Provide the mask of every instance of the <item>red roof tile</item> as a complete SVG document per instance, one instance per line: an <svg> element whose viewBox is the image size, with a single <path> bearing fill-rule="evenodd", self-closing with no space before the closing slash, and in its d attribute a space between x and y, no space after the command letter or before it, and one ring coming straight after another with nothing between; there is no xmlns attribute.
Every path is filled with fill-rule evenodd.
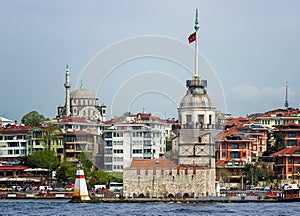
<svg viewBox="0 0 300 216"><path fill-rule="evenodd" d="M293 153L297 151L296 155L297 154L300 154L300 147L298 146L293 146L295 147L286 148L277 152L274 153L269 156L271 156L276 157L274 156L284 155L295 154Z"/></svg>

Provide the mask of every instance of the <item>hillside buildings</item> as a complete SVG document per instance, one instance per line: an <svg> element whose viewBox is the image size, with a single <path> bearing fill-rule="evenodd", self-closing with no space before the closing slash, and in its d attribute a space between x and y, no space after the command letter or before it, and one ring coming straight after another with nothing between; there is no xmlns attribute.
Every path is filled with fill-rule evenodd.
<svg viewBox="0 0 300 216"><path fill-rule="evenodd" d="M102 135L101 137L102 132L105 127L104 123L106 120L106 107L103 103L100 107L98 98L96 98L94 94L87 89L84 89L82 83L79 89L77 89L71 92L70 89L71 87L69 70L67 66L65 76L65 106L60 105L57 109L58 111L56 118L52 120L52 123L60 127L62 132L61 134L64 148L63 157L65 161L74 163L75 164L79 162L78 156L82 153L90 153L95 159L95 166L103 168L103 158Z"/></svg>
<svg viewBox="0 0 300 216"><path fill-rule="evenodd" d="M115 121L107 122L112 124L103 131L104 143L104 170L110 172L122 172L124 168L130 166L132 159L159 159L166 153L166 141L168 136L170 125L167 121L161 119L153 116L147 113L138 113L140 114L130 116L124 121L119 122Z"/></svg>

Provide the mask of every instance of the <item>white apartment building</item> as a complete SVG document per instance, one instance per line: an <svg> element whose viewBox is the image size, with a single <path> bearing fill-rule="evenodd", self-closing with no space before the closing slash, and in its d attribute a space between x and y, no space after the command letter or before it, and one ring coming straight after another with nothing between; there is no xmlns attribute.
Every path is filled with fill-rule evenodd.
<svg viewBox="0 0 300 216"><path fill-rule="evenodd" d="M26 138L32 128L25 126L10 125L12 126L8 126L2 127L0 129L0 155L1 161L3 161L18 162L18 158L25 157L26 155Z"/></svg>
<svg viewBox="0 0 300 216"><path fill-rule="evenodd" d="M104 143L104 167L105 171L110 172L123 172L123 168L130 166L132 159L157 159L164 155L166 150L166 139L167 135L165 130L169 128L167 122L151 116L151 114L138 114L135 122L127 122L117 123L113 125L107 129L103 131ZM146 119L144 117L147 115Z"/></svg>

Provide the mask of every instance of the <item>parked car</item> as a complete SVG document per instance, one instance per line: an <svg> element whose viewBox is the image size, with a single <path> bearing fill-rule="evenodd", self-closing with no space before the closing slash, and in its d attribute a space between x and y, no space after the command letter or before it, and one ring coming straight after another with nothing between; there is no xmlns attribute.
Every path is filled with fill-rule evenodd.
<svg viewBox="0 0 300 216"><path fill-rule="evenodd" d="M246 185L246 190L254 190L254 185Z"/></svg>
<svg viewBox="0 0 300 216"><path fill-rule="evenodd" d="M45 190L45 191L49 190L53 190L54 189L50 186L40 186L39 189L41 190Z"/></svg>

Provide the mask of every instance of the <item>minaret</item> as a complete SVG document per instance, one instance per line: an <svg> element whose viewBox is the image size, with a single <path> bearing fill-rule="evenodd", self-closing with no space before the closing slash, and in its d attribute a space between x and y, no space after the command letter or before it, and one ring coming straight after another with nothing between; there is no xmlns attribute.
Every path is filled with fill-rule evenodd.
<svg viewBox="0 0 300 216"><path fill-rule="evenodd" d="M71 112L70 111L70 87L71 87L69 75L68 63L66 67L66 71L65 78L66 76L66 81L64 85L66 89L66 103L65 101L66 112L65 117L69 117Z"/></svg>
<svg viewBox="0 0 300 216"><path fill-rule="evenodd" d="M284 105L287 110L289 108L288 97L288 82L286 82L286 96Z"/></svg>

